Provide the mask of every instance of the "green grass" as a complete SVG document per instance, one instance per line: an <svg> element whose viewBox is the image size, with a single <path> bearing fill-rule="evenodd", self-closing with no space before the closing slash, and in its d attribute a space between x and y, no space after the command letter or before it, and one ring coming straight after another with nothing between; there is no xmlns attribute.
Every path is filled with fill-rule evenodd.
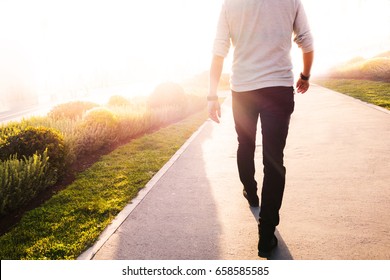
<svg viewBox="0 0 390 280"><path fill-rule="evenodd" d="M317 84L325 87L345 94L361 100L366 102L374 104L390 110L390 83L365 80L343 79L318 79L314 81Z"/></svg>
<svg viewBox="0 0 390 280"><path fill-rule="evenodd" d="M103 157L90 168L79 175L75 181L64 190L54 196L41 206L25 214L20 223L7 233L0 237L0 259L75 259L85 250L93 244L104 229L123 208L130 202L152 177L173 155L190 136L206 119L206 112L204 111L191 116L180 122L134 140Z"/></svg>

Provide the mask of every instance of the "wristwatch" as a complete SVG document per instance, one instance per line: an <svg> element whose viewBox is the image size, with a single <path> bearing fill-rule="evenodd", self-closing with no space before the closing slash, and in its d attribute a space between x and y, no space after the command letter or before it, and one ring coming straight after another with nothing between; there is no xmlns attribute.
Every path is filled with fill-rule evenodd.
<svg viewBox="0 0 390 280"><path fill-rule="evenodd" d="M310 77L310 75L308 76L303 75L301 71L300 76L300 78L305 81L308 81Z"/></svg>

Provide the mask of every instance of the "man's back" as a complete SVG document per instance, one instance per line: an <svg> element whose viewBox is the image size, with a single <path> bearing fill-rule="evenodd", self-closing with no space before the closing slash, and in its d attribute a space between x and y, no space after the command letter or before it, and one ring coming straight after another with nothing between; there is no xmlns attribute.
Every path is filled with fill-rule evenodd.
<svg viewBox="0 0 390 280"><path fill-rule="evenodd" d="M302 48L306 51L312 51L312 40L304 11L300 0L225 0L222 9L216 38L214 46L214 54L226 57L230 46L230 39L234 49L231 81L233 90L242 91L273 86L291 86L293 82L292 66L290 56L292 34L296 33L297 43L304 42Z"/></svg>

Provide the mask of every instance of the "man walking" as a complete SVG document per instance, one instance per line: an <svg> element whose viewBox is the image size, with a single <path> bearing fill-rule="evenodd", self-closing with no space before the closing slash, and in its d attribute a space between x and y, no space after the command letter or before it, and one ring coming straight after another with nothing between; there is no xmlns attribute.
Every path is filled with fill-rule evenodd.
<svg viewBox="0 0 390 280"><path fill-rule="evenodd" d="M240 179L244 187L243 194L251 207L259 207L259 198L257 192L257 183L255 179L255 167L254 158L256 143L256 131L259 115L261 124L264 174L261 192L261 205L260 209L258 255L265 258L269 257L272 251L277 245L277 239L274 233L276 227L279 223L279 212L281 205L284 191L286 170L283 163L283 159L290 118L294 108L294 80L290 55L293 35L294 41L302 49L303 61L303 68L295 87L299 93L304 93L308 90L310 73L313 60L313 41L303 6L300 0L224 0L219 19L213 50L213 57L210 69L210 85L208 99L209 118L219 123L221 113L217 95L217 88L223 67L224 59L227 55L232 44L234 49L231 73L231 86L233 102L233 115L238 139L237 162Z"/></svg>

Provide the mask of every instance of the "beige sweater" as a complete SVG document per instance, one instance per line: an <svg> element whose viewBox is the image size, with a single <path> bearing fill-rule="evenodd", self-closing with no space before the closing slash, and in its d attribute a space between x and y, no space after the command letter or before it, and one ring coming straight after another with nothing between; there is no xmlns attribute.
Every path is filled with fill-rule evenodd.
<svg viewBox="0 0 390 280"><path fill-rule="evenodd" d="M292 86L294 82L290 53L292 45L292 37L294 33L294 40L304 52L313 51L313 41L305 12L300 0L225 0L222 6L212 53L219 56L226 57L232 44L234 49L231 78L231 86L233 90L239 92L274 86Z"/></svg>

